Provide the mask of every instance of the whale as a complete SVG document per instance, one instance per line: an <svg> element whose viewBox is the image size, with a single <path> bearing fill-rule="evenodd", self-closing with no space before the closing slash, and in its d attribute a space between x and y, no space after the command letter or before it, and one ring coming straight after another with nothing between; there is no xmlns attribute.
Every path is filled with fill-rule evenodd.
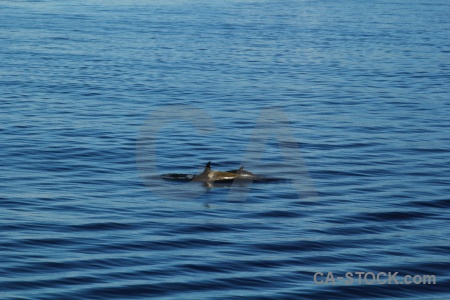
<svg viewBox="0 0 450 300"><path fill-rule="evenodd" d="M251 179L256 178L256 175L250 172L243 170L243 167L237 170L225 171L213 171L211 168L211 162L208 162L205 167L203 172L193 178L192 181L208 182L223 181L230 181L238 178L245 179Z"/></svg>

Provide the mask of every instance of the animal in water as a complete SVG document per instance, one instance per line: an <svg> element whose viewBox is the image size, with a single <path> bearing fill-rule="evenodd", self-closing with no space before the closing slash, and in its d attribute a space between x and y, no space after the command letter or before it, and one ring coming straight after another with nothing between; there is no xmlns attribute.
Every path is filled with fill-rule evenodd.
<svg viewBox="0 0 450 300"><path fill-rule="evenodd" d="M245 178L254 179L258 177L258 176L251 172L244 170L244 166L241 166L240 168L236 170L231 170L226 172L233 173L237 174L239 178Z"/></svg>
<svg viewBox="0 0 450 300"><path fill-rule="evenodd" d="M238 178L241 179L255 179L258 177L251 172L245 171L243 165L240 169L223 172L221 171L213 171L211 168L211 162L208 162L205 167L203 172L200 174L195 176L191 181L207 182L222 181L230 181Z"/></svg>

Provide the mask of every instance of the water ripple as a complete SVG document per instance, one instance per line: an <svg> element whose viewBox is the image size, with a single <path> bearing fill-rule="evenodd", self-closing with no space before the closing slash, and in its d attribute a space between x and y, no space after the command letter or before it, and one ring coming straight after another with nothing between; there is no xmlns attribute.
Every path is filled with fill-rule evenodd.
<svg viewBox="0 0 450 300"><path fill-rule="evenodd" d="M150 1L138 0L132 2L95 0L88 3L45 1L0 1L1 39L0 164L0 299L327 299L370 298L447 299L450 293L449 230L449 115L450 7L445 1L373 2L338 1L233 1L222 2ZM199 174L209 160L217 170L237 169L244 163L247 171L284 180L239 186L163 182L159 175L168 173ZM399 276L436 275L436 284L387 285L379 283L355 283L315 284L314 273L341 275L358 272L399 272ZM155 146L154 151L145 152L141 161L135 157L139 145ZM143 162L151 171L141 174Z"/></svg>

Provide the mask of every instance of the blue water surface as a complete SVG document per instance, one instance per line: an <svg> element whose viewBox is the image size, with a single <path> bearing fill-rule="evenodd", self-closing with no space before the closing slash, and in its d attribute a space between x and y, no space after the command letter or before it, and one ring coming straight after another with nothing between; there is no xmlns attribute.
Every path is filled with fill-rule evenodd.
<svg viewBox="0 0 450 300"><path fill-rule="evenodd" d="M450 2L442 0L386 1L312 1L308 0L154 1L66 1L46 0L38 1L0 1L0 299L389 299L448 299L450 295ZM277 182L215 186L200 183L166 182L158 176L167 173L199 173L209 160L217 171L244 168L261 175L286 179ZM356 272L396 273L401 284L359 281ZM404 275L435 275L437 284L405 284ZM341 277L352 271L354 283L338 280L325 282L328 272Z"/></svg>

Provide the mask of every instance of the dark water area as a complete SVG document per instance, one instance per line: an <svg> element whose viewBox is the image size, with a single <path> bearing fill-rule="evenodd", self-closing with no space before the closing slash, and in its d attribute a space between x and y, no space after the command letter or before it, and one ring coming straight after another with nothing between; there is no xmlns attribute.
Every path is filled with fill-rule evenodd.
<svg viewBox="0 0 450 300"><path fill-rule="evenodd" d="M0 1L0 299L437 299L450 298L450 4L446 1L186 1ZM196 182L171 182L160 178L161 173L198 174L209 160L215 170L232 170L244 165L246 170L285 181L217 186ZM423 275L435 275L436 284L406 284L405 275L419 283ZM395 281L387 282L389 272L398 274ZM370 273L387 275L374 282ZM345 280L347 272L352 272L353 283ZM367 272L359 284L357 272Z"/></svg>

